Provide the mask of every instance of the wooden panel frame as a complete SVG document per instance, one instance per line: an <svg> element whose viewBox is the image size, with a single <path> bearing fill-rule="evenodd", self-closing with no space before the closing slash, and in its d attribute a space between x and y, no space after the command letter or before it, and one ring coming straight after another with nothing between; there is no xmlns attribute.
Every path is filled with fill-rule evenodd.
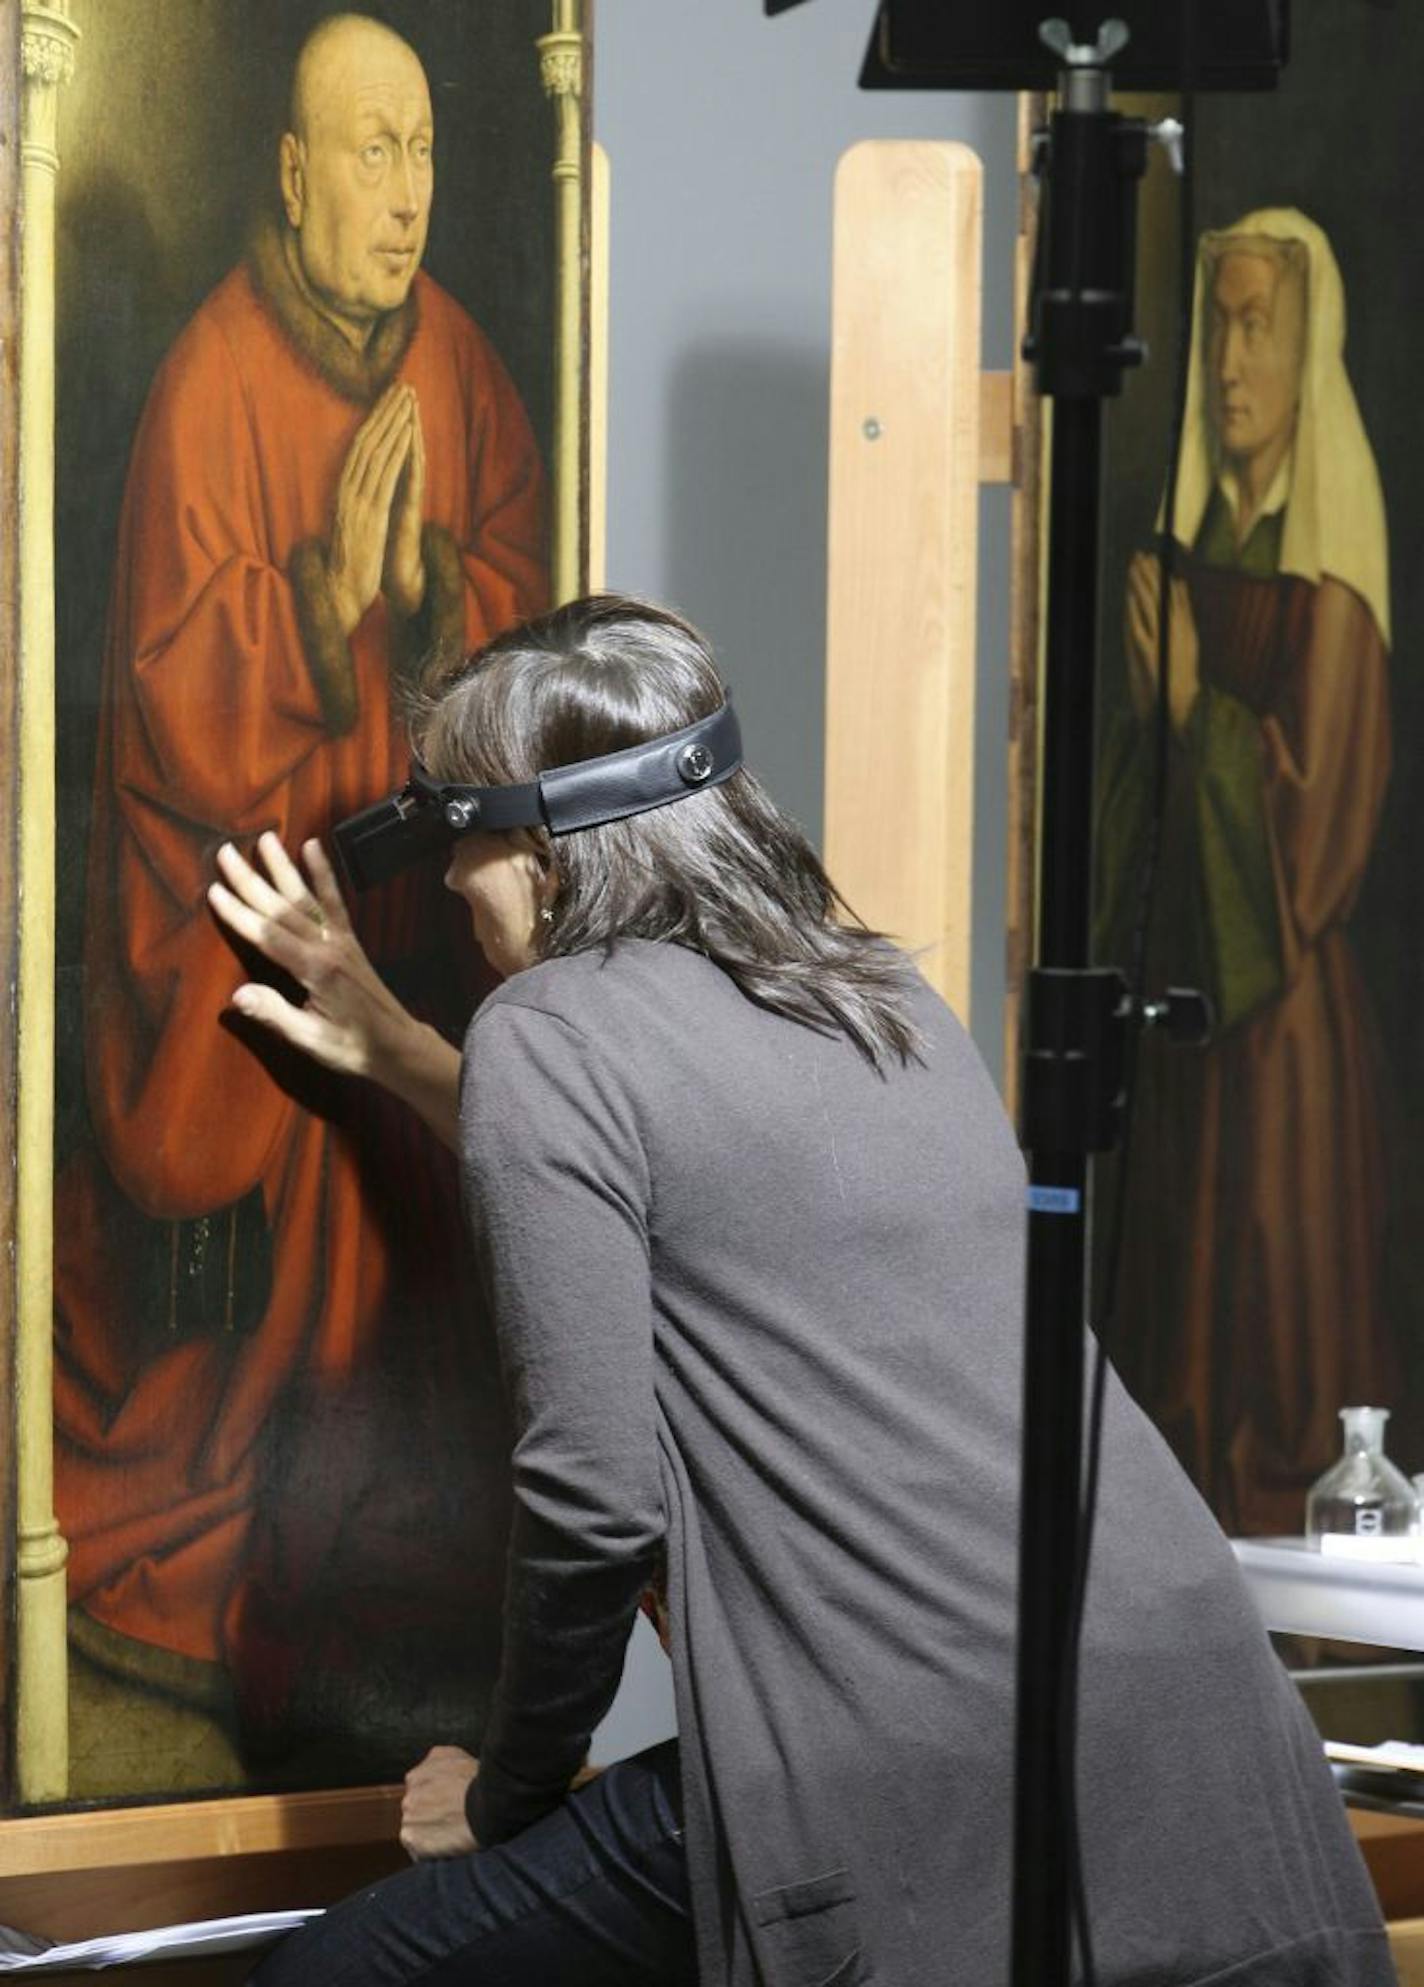
<svg viewBox="0 0 1424 1987"><path fill-rule="evenodd" d="M14 1098L14 1317L11 1340L14 1383L15 1640L12 1669L12 1778L21 1800L57 1798L67 1786L66 1549L54 1517L52 1419L55 816L54 465L55 222L59 94L72 74L78 32L70 16L70 0L25 1L17 19L21 181L12 213L19 269L19 442L16 472L19 576L13 741L19 822L14 974L17 1053Z"/></svg>
<svg viewBox="0 0 1424 1987"><path fill-rule="evenodd" d="M0 503L0 650L10 663L0 670L0 886L0 970L6 989L16 988L18 967L19 845L18 717L20 632L19 504ZM7 216L0 265L0 489L18 492L20 376L19 315L20 283L20 149L14 138L19 129L20 42L13 0L6 0L12 15L0 36L0 210ZM13 1163L0 1170L0 1367L9 1400L15 1398L19 1298L15 1241L17 1174ZM0 1574L7 1597L15 1591L16 1421L0 1415ZM13 1118L18 1082L18 1033L14 998L0 1002L0 1088L7 1116ZM13 1674L13 1607L0 1611L0 1677ZM0 1786L8 1784L13 1750L13 1706L0 1724Z"/></svg>
<svg viewBox="0 0 1424 1987"><path fill-rule="evenodd" d="M401 1789L393 1787L277 1796L258 1796L18 1818L0 1823L0 1920L40 1937L72 1940L245 1911L298 1908L329 1903L360 1884L394 1872L407 1863L397 1841Z"/></svg>

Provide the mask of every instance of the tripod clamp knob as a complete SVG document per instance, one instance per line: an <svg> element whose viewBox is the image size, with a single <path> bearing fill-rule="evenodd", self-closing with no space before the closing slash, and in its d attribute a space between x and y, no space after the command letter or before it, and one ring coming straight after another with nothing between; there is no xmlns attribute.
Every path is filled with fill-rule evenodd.
<svg viewBox="0 0 1424 1987"><path fill-rule="evenodd" d="M1056 17L1041 22L1038 32L1040 41L1059 57L1066 68L1104 68L1128 44L1130 31L1126 23L1118 18L1111 18L1101 24L1096 43L1082 44L1074 42L1070 24L1062 18Z"/></svg>
<svg viewBox="0 0 1424 1987"><path fill-rule="evenodd" d="M1031 1151L1061 1153L1107 1152L1117 1145L1123 1117L1129 1031L1160 1028L1174 1045L1202 1046L1210 1040L1215 1020L1209 997L1195 989L1172 987L1159 996L1135 999L1122 972L1113 967L1059 969L1036 967L1028 975L1020 1142Z"/></svg>
<svg viewBox="0 0 1424 1987"><path fill-rule="evenodd" d="M1163 148L1175 174L1180 178L1185 170L1185 153L1184 149L1185 127L1176 117L1166 117L1147 127L1148 137Z"/></svg>
<svg viewBox="0 0 1424 1987"><path fill-rule="evenodd" d="M1168 987L1161 996L1144 1000L1139 1004L1137 1017L1142 1029L1162 1029L1172 1043L1187 1046L1204 1046L1210 1039L1214 1025L1214 1011L1209 997L1197 989Z"/></svg>

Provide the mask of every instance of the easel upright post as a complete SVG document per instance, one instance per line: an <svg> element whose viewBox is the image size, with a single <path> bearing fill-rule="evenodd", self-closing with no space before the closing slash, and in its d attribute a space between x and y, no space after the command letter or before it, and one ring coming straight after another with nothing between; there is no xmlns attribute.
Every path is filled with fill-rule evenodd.
<svg viewBox="0 0 1424 1987"><path fill-rule="evenodd" d="M858 916L923 954L922 969L963 1020L968 1020L970 989L979 489L986 432L1005 474L1011 457L1007 402L999 382L987 390L980 369L980 303L982 284L982 165L969 147L949 142L869 141L847 151L837 171L830 429L825 830L827 867Z"/></svg>

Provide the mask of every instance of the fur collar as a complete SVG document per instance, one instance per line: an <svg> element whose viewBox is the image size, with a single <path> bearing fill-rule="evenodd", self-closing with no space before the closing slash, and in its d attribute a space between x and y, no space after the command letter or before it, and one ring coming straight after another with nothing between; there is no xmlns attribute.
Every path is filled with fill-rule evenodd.
<svg viewBox="0 0 1424 1987"><path fill-rule="evenodd" d="M358 404L370 405L393 378L414 335L419 317L414 283L401 306L377 321L364 352L359 352L313 305L289 262L288 230L268 215L260 221L251 241L247 262L256 290L302 358L337 392Z"/></svg>

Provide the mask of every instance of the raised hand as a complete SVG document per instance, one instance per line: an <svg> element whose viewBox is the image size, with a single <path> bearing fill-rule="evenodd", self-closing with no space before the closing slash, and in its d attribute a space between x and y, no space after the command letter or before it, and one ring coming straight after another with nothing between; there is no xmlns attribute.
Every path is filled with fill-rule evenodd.
<svg viewBox="0 0 1424 1987"><path fill-rule="evenodd" d="M302 850L311 885L288 856L277 835L268 832L257 843L266 877L228 843L219 850L218 863L225 881L212 884L207 895L212 908L224 923L303 986L309 999L297 1007L271 986L251 983L237 987L231 1004L328 1068L365 1077L378 1072L390 1038L413 1020L380 980L352 930L334 873L318 841L309 841Z"/></svg>
<svg viewBox="0 0 1424 1987"><path fill-rule="evenodd" d="M382 587L388 599L407 618L418 612L424 598L426 581L421 538L423 519L426 465L418 398L410 388L410 447L395 489L388 533Z"/></svg>
<svg viewBox="0 0 1424 1987"><path fill-rule="evenodd" d="M368 609L382 585L394 493L412 449L415 428L414 389L398 381L386 389L354 436L339 478L328 559L328 577L342 631L350 635Z"/></svg>
<svg viewBox="0 0 1424 1987"><path fill-rule="evenodd" d="M272 832L259 838L258 849L265 875L230 843L219 849L218 862L224 880L209 886L208 902L222 922L305 988L307 1003L298 1007L270 986L246 982L234 990L232 1006L330 1069L373 1080L409 1104L445 1144L456 1145L460 1053L435 1030L414 1018L386 988L353 932L333 869L319 842L310 839L302 848L305 878Z"/></svg>

